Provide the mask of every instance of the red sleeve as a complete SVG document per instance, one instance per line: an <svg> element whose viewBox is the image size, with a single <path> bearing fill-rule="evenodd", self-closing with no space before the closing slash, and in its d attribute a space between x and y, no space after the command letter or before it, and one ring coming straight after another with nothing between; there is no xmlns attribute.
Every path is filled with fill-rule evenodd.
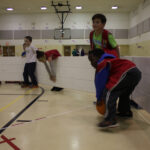
<svg viewBox="0 0 150 150"><path fill-rule="evenodd" d="M47 59L49 58L47 57L52 57L52 59L56 59L57 57L61 56L58 50L54 49L55 50L50 50L45 52L46 58Z"/></svg>

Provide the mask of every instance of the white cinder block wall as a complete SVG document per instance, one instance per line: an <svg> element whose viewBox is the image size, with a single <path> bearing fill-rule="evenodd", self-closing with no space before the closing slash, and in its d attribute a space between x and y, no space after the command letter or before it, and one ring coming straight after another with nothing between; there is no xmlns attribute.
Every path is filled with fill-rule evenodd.
<svg viewBox="0 0 150 150"><path fill-rule="evenodd" d="M87 57L60 57L55 63L56 72L57 78L57 82L55 83L50 81L48 74L44 66L44 64L38 62L37 67L37 75L39 83L50 86L57 86L65 88L91 92L95 92L94 81L95 70L92 68L89 62ZM150 64L150 58L148 57L124 57L127 59L131 60L137 64L138 68L142 71L142 75L143 77L140 83L133 94L132 98L145 109L150 112L150 103L149 99L150 99L149 89L150 81L149 82L150 70L149 68ZM25 63L23 58L19 57L0 57L0 81L18 81L23 80L22 75L24 64Z"/></svg>
<svg viewBox="0 0 150 150"><path fill-rule="evenodd" d="M145 0L145 2L141 3L136 10L132 11L129 16L129 28L131 28L135 26L140 23L141 23L147 19L150 18L150 0ZM129 44L139 43L140 42L150 40L150 32L145 32L147 33L142 34L130 39L129 42ZM150 25L150 19L149 21L149 27Z"/></svg>
<svg viewBox="0 0 150 150"><path fill-rule="evenodd" d="M52 86L56 86L73 89L85 91L93 92L95 91L94 82L94 78L95 72L93 68L91 67L90 62L89 62L87 57L61 57L55 61L55 65L57 78L57 82L55 83L51 81L50 80L47 72L43 63L38 62L37 67L37 74L38 82L45 85ZM23 81L23 77L22 75L25 62L25 58L19 57L0 57L0 81Z"/></svg>
<svg viewBox="0 0 150 150"><path fill-rule="evenodd" d="M130 19L129 22L129 26L130 28L147 19L150 17L150 0L146 0L145 3L141 3L137 8L138 9L136 9L130 13L129 18Z"/></svg>

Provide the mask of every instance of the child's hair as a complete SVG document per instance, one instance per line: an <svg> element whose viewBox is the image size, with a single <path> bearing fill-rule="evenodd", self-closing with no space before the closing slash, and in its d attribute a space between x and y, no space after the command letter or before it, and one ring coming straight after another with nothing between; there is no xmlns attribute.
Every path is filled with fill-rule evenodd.
<svg viewBox="0 0 150 150"><path fill-rule="evenodd" d="M32 41L32 37L30 36L26 36L25 39L28 39L31 43Z"/></svg>
<svg viewBox="0 0 150 150"><path fill-rule="evenodd" d="M39 59L43 57L44 56L44 52L42 51L36 51L37 57L37 59Z"/></svg>
<svg viewBox="0 0 150 150"><path fill-rule="evenodd" d="M95 57L96 57L100 58L104 53L104 51L100 49L96 49L89 51L88 56L88 57L92 55Z"/></svg>
<svg viewBox="0 0 150 150"><path fill-rule="evenodd" d="M96 14L92 17L92 21L95 21L93 20L97 19L101 20L102 24L106 24L107 20L105 16L102 14Z"/></svg>

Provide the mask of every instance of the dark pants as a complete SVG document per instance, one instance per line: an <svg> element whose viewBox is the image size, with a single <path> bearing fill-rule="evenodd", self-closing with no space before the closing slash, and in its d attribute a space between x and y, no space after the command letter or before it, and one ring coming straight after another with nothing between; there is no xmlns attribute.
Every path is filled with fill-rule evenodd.
<svg viewBox="0 0 150 150"><path fill-rule="evenodd" d="M24 76L24 84L30 85L29 84L29 78L28 77L32 78L31 79L31 81L33 85L37 85L37 81L35 76L36 62L32 62L34 63L26 63L24 69L23 78Z"/></svg>
<svg viewBox="0 0 150 150"><path fill-rule="evenodd" d="M105 119L107 120L111 120L115 119L116 111L116 103L118 98L119 98L118 111L121 113L125 113L130 111L130 96L141 79L141 72L137 69L139 68L134 68L130 70L122 77L122 79L118 85L111 91L109 91L105 89L103 97L106 102L106 110Z"/></svg>

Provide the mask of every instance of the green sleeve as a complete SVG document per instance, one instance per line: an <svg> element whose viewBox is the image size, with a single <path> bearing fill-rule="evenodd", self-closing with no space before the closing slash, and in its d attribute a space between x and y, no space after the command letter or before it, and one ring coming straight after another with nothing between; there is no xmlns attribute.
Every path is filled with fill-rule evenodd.
<svg viewBox="0 0 150 150"><path fill-rule="evenodd" d="M108 36L109 44L113 47L111 48L116 48L117 47L117 43L115 39L112 34L109 34Z"/></svg>

